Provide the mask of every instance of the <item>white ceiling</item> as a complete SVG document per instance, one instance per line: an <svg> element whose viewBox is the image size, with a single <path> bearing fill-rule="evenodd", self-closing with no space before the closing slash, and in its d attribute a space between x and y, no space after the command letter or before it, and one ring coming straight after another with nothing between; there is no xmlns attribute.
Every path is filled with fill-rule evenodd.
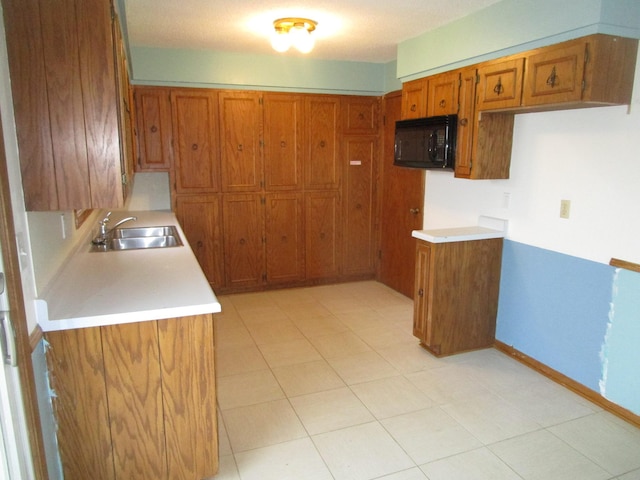
<svg viewBox="0 0 640 480"><path fill-rule="evenodd" d="M315 59L385 63L396 58L396 48L399 43L482 9L501 0L307 0L274 2L269 0L120 0L124 5L130 46L200 49L216 51L295 56L304 56L292 50L281 55L271 49L269 39L274 19L285 17L304 17L317 21L316 46L308 56Z"/></svg>

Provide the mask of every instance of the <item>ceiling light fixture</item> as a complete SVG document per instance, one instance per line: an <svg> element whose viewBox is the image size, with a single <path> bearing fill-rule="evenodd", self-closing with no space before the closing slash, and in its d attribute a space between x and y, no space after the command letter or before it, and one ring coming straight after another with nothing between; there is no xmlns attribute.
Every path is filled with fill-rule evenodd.
<svg viewBox="0 0 640 480"><path fill-rule="evenodd" d="M271 41L272 47L279 52L286 52L292 45L302 53L308 53L313 49L315 42L312 33L315 29L318 23L310 19L291 17L278 19L273 22L274 30Z"/></svg>

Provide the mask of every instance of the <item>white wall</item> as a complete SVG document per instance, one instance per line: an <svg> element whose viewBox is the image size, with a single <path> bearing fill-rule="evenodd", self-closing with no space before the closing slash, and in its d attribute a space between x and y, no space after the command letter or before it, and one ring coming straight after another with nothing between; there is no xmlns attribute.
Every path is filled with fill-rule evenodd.
<svg viewBox="0 0 640 480"><path fill-rule="evenodd" d="M607 264L612 257L640 263L640 122L640 69L636 69L636 81L631 111L625 106L524 114L516 116L510 175L510 180L474 180L454 179L452 173L428 171L425 192L425 229L476 224L478 215L490 215L509 219L509 239L554 251ZM562 220L559 216L561 198L571 200L570 218ZM507 209L505 193L510 195Z"/></svg>

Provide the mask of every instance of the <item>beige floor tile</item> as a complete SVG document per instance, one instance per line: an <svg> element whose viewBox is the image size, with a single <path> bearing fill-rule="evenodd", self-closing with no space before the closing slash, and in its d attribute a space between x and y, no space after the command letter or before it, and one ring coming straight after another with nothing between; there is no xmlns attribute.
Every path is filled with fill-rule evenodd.
<svg viewBox="0 0 640 480"><path fill-rule="evenodd" d="M366 306L349 311L335 313L336 318L354 332L365 329L375 327L384 327L389 326L389 322L372 308Z"/></svg>
<svg viewBox="0 0 640 480"><path fill-rule="evenodd" d="M300 337L289 341L259 345L259 348L267 362L273 368L283 366L309 362L311 361L322 360L321 356L311 343L301 335Z"/></svg>
<svg viewBox="0 0 640 480"><path fill-rule="evenodd" d="M218 450L220 456L230 455L234 452L232 452L228 436L222 415L221 411L218 409L217 413L218 437Z"/></svg>
<svg viewBox="0 0 640 480"><path fill-rule="evenodd" d="M313 435L369 422L374 420L373 416L349 388L338 388L338 389L290 398L291 403L309 434Z"/></svg>
<svg viewBox="0 0 640 480"><path fill-rule="evenodd" d="M384 475L402 471L415 466L413 462L384 429L376 422L366 424L317 435L312 438L321 455L329 467L336 480L367 480L377 478Z"/></svg>
<svg viewBox="0 0 640 480"><path fill-rule="evenodd" d="M606 480L611 476L604 470L548 431L540 430L488 446L490 450L526 480Z"/></svg>
<svg viewBox="0 0 640 480"><path fill-rule="evenodd" d="M403 376L395 376L370 382L362 383L350 386L352 390L377 419L381 419L425 409L433 406L433 401L431 400Z"/></svg>
<svg viewBox="0 0 640 480"><path fill-rule="evenodd" d="M311 338L309 339L325 359L329 359L343 356L347 356L359 353L372 351L372 349L355 334L351 331Z"/></svg>
<svg viewBox="0 0 640 480"><path fill-rule="evenodd" d="M278 367L273 368L273 372L285 393L288 397L292 397L339 388L345 386L344 382L340 378L325 360L319 360L310 362Z"/></svg>
<svg viewBox="0 0 640 480"><path fill-rule="evenodd" d="M230 326L216 329L215 336L215 345L217 350L233 348L239 347L254 346L255 342L247 329L241 321L240 323Z"/></svg>
<svg viewBox="0 0 640 480"><path fill-rule="evenodd" d="M332 476L311 440L307 438L295 440L240 453L236 455L238 467L242 480L333 480Z"/></svg>
<svg viewBox="0 0 640 480"><path fill-rule="evenodd" d="M381 477L378 477L378 480L426 480L427 478L419 467L415 467L410 469L399 472Z"/></svg>
<svg viewBox="0 0 640 480"><path fill-rule="evenodd" d="M235 454L240 452L307 437L307 433L295 413L288 400L284 399L226 410L222 412L231 446Z"/></svg>
<svg viewBox="0 0 640 480"><path fill-rule="evenodd" d="M285 396L277 381L270 370L263 370L259 371L223 377L217 378L217 397L219 406L223 410L284 398Z"/></svg>
<svg viewBox="0 0 640 480"><path fill-rule="evenodd" d="M219 469L216 475L204 480L240 480L240 478L236 465L235 459L233 455L220 455L219 462Z"/></svg>
<svg viewBox="0 0 640 480"><path fill-rule="evenodd" d="M399 371L406 374L419 372L425 370L442 367L442 362L419 345L416 338L414 344L397 344L375 349L376 351Z"/></svg>
<svg viewBox="0 0 640 480"><path fill-rule="evenodd" d="M394 367L374 351L369 351L349 356L343 357L329 358L328 362L340 376L344 382L350 385L398 375L400 374Z"/></svg>
<svg viewBox="0 0 640 480"><path fill-rule="evenodd" d="M253 324L248 324L248 329L256 344L260 345L280 343L291 341L304 339L304 337L299 329L287 318Z"/></svg>
<svg viewBox="0 0 640 480"><path fill-rule="evenodd" d="M479 396L491 393L465 369L460 369L457 365L439 363L443 367L424 370L406 375L407 379L439 405L463 401L471 397Z"/></svg>
<svg viewBox="0 0 640 480"><path fill-rule="evenodd" d="M216 367L216 376L221 377L255 371L268 369L269 367L264 359L262 353L253 343L252 345L243 347L233 348L216 349L215 355Z"/></svg>
<svg viewBox="0 0 640 480"><path fill-rule="evenodd" d="M300 316L296 317L292 316L292 320L304 335L309 338L329 335L341 333L349 331L348 327L331 314L320 316Z"/></svg>
<svg viewBox="0 0 640 480"><path fill-rule="evenodd" d="M441 407L475 436L485 444L490 444L526 433L539 430L541 426L523 415L520 411L495 395L489 394L472 397L464 401L448 404Z"/></svg>
<svg viewBox="0 0 640 480"><path fill-rule="evenodd" d="M554 426L548 430L613 475L620 475L640 468L640 430L624 423L607 412L601 412Z"/></svg>
<svg viewBox="0 0 640 480"><path fill-rule="evenodd" d="M385 428L418 465L481 447L481 442L471 434L461 425L438 407L427 409L390 418L380 421Z"/></svg>
<svg viewBox="0 0 640 480"><path fill-rule="evenodd" d="M268 323L280 320L289 320L284 310L280 307L276 305L271 306L240 309L239 314L244 324L248 327L265 323Z"/></svg>
<svg viewBox="0 0 640 480"><path fill-rule="evenodd" d="M332 316L332 314L326 307L314 300L314 303L301 304L283 305L282 307L288 317L294 320L327 316Z"/></svg>
<svg viewBox="0 0 640 480"><path fill-rule="evenodd" d="M373 348L377 349L395 345L410 345L412 346L416 344L416 339L410 332L406 332L396 327L387 324L383 326L378 326L357 330L356 333L363 341Z"/></svg>
<svg viewBox="0 0 640 480"><path fill-rule="evenodd" d="M486 448L481 448L432 462L421 466L421 468L426 474L430 480L521 480L521 477L517 474L490 451Z"/></svg>
<svg viewBox="0 0 640 480"><path fill-rule="evenodd" d="M616 480L640 480L640 469L629 472L618 477L616 477Z"/></svg>

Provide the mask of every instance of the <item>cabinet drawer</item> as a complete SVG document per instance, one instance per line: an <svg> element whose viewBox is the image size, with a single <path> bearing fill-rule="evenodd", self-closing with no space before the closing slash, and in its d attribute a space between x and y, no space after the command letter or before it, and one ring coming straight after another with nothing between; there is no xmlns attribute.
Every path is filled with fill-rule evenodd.
<svg viewBox="0 0 640 480"><path fill-rule="evenodd" d="M562 102L579 101L582 97L586 46L582 41L573 45L551 50L546 50L542 53L532 56L527 59L523 104L527 106Z"/></svg>
<svg viewBox="0 0 640 480"><path fill-rule="evenodd" d="M523 76L524 58L519 58L501 62L489 64L478 69L479 79L479 84L477 88L477 108L480 110L499 109L520 106L522 97L522 84Z"/></svg>

